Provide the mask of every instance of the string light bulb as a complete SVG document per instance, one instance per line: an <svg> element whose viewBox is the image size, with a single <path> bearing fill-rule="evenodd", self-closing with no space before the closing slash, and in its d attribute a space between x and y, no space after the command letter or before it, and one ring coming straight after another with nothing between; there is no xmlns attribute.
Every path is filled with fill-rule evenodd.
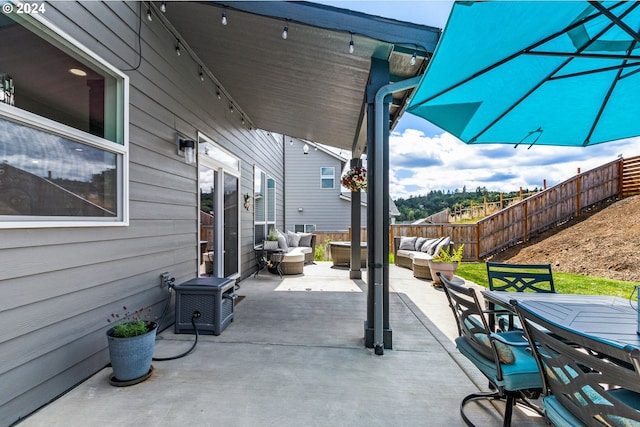
<svg viewBox="0 0 640 427"><path fill-rule="evenodd" d="M166 13L166 1L162 1L160 6L160 10L162 13Z"/></svg>
<svg viewBox="0 0 640 427"><path fill-rule="evenodd" d="M285 41L288 37L288 25L285 25L282 32L282 37Z"/></svg>
<svg viewBox="0 0 640 427"><path fill-rule="evenodd" d="M410 60L410 65L415 65L417 60L417 56L416 52L414 52Z"/></svg>
<svg viewBox="0 0 640 427"><path fill-rule="evenodd" d="M353 38L351 33L351 38L349 44L349 53L352 54L354 53L355 48Z"/></svg>
<svg viewBox="0 0 640 427"><path fill-rule="evenodd" d="M146 16L147 16L148 21L152 22L151 21L153 20L152 15L152 13L150 7L147 10Z"/></svg>
<svg viewBox="0 0 640 427"><path fill-rule="evenodd" d="M245 122L244 115L242 115L241 118L241 122L244 126Z"/></svg>
<svg viewBox="0 0 640 427"><path fill-rule="evenodd" d="M232 103L229 104L229 109L232 114L234 111L234 107Z"/></svg>
<svg viewBox="0 0 640 427"><path fill-rule="evenodd" d="M218 100L222 99L221 98L221 92L219 86L217 86L216 89L216 95Z"/></svg>
<svg viewBox="0 0 640 427"><path fill-rule="evenodd" d="M181 56L180 44L179 40L177 41L176 42L175 51L177 55L177 56Z"/></svg>
<svg viewBox="0 0 640 427"><path fill-rule="evenodd" d="M203 68L204 67L200 66L199 74L200 80L204 82L205 78L204 77Z"/></svg>
<svg viewBox="0 0 640 427"><path fill-rule="evenodd" d="M224 26L226 26L228 22L226 12L222 12L221 19L221 24Z"/></svg>

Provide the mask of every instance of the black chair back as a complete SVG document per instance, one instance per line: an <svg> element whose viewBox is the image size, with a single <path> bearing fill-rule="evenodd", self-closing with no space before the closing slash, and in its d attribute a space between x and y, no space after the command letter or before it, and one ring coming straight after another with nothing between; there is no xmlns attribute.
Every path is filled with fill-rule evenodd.
<svg viewBox="0 0 640 427"><path fill-rule="evenodd" d="M496 291L530 292L541 293L555 293L553 278L550 264L515 264L488 262L486 264L489 289ZM491 330L505 331L509 331L521 328L515 317L511 312L490 317L489 322ZM502 309L490 301L488 308L491 310Z"/></svg>
<svg viewBox="0 0 640 427"><path fill-rule="evenodd" d="M637 425L640 420L640 369L640 350L634 347L608 342L570 330L548 321L531 311L523 304L512 301L529 341L535 343L534 354L543 378L543 391L547 417L555 426L572 416L581 423L588 426L600 427L604 425L618 426Z"/></svg>
<svg viewBox="0 0 640 427"><path fill-rule="evenodd" d="M488 262L486 264L487 269L489 289L497 291L536 292L555 292L553 278L550 264L515 264Z"/></svg>

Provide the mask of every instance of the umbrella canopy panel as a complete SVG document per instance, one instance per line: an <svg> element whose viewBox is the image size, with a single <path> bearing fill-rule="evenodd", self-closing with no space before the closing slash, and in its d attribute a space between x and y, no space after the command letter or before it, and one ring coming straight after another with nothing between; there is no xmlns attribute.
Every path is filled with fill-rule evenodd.
<svg viewBox="0 0 640 427"><path fill-rule="evenodd" d="M640 105L637 101L640 90L640 10L638 2L583 2L500 1L496 2L456 2L433 58L407 110L430 121L468 143L503 143L572 146L583 146L640 135Z"/></svg>

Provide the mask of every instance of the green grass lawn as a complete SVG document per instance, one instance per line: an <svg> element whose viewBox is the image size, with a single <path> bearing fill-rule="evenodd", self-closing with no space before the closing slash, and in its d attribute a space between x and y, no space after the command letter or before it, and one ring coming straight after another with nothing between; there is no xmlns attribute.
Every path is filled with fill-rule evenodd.
<svg viewBox="0 0 640 427"><path fill-rule="evenodd" d="M557 293L578 294L611 295L628 299L634 291L636 285L640 285L640 282L631 282L614 280L596 277L558 272L553 272L554 284ZM461 277L488 288L487 273L485 263L461 263L455 274ZM637 296L634 292L633 300L637 300Z"/></svg>

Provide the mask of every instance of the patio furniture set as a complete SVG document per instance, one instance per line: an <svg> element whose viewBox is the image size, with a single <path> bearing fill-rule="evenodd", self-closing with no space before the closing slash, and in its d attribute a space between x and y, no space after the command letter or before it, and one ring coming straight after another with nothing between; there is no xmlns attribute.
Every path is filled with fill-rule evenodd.
<svg viewBox="0 0 640 427"><path fill-rule="evenodd" d="M441 248L451 247L453 243L449 237L431 238L399 236L394 236L394 256L395 264L401 267L412 269L414 277L422 279L432 279L431 271L429 261L433 259L439 252Z"/></svg>
<svg viewBox="0 0 640 427"><path fill-rule="evenodd" d="M489 381L491 391L474 393L463 398L460 408L462 419L469 427L474 425L463 411L468 402L481 399L499 399L506 402L503 426L510 426L513 407L517 404L527 406L542 415L554 426L617 426L640 425L640 339L637 322L638 310L625 299L608 296L559 294L555 292L550 265L501 264L488 262L489 290L481 291L489 309L481 304L476 289L463 286L460 280L451 280L441 277L446 295L457 323L459 335L455 340L458 350L478 368Z"/></svg>
<svg viewBox="0 0 640 427"><path fill-rule="evenodd" d="M279 232L277 240L271 241L266 240L260 245L255 247L254 251L258 268L254 276L257 276L263 269L268 268L270 272L281 275L288 275L303 274L304 265L313 264L316 241L316 235L309 233L297 233L289 231L286 234Z"/></svg>

